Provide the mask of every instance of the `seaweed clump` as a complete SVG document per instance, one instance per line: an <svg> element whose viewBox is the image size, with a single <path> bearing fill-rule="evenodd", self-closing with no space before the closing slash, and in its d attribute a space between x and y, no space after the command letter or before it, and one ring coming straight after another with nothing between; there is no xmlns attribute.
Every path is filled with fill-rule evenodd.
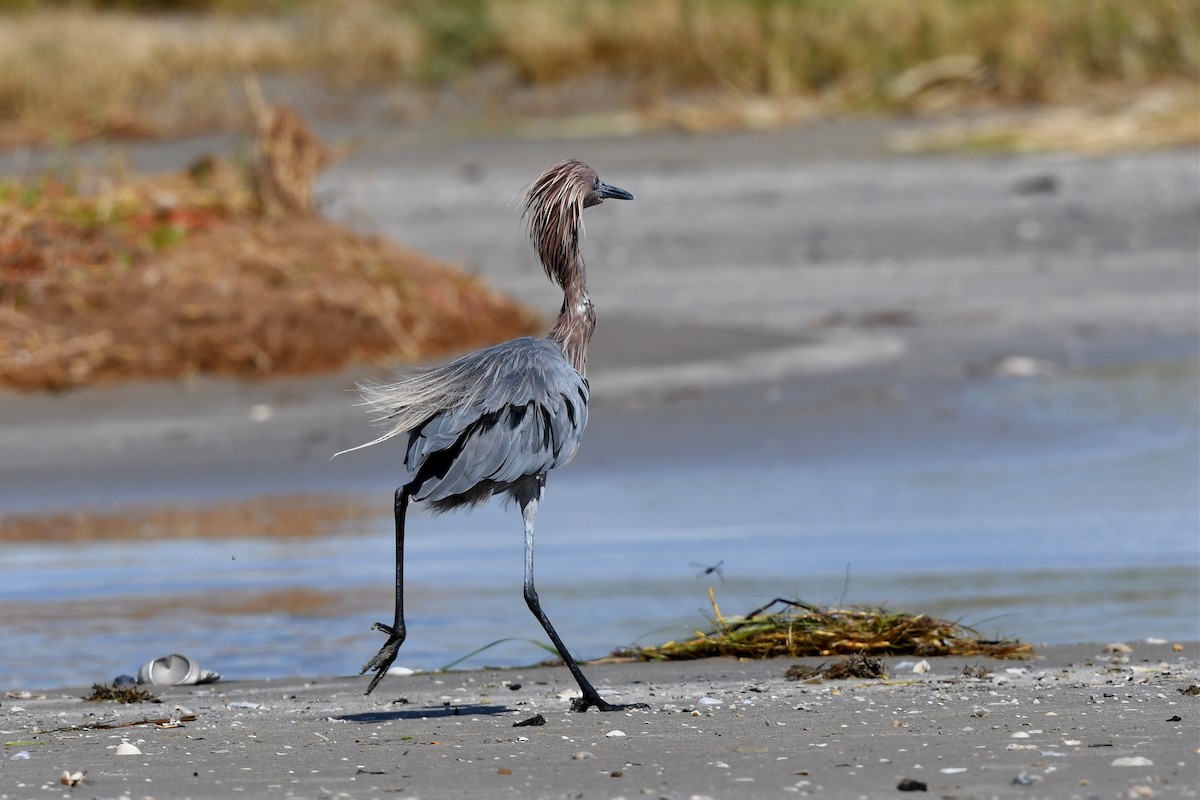
<svg viewBox="0 0 1200 800"><path fill-rule="evenodd" d="M745 615L723 616L710 589L709 594L714 613L712 630L696 631L693 638L680 642L671 641L659 646L635 647L616 651L614 657L648 661L686 660L720 656L757 659L816 656L981 656L993 658L1026 658L1034 653L1032 645L1013 640L987 640L967 626L927 615L891 611L881 608L825 608L801 601L777 598Z"/></svg>
<svg viewBox="0 0 1200 800"><path fill-rule="evenodd" d="M92 688L92 693L82 699L91 702L103 702L110 701L129 704L148 702L153 703L160 703L161 701L157 696L137 686L118 687L95 683Z"/></svg>
<svg viewBox="0 0 1200 800"><path fill-rule="evenodd" d="M883 661L879 658L860 653L847 656L829 665L824 664L815 667L810 665L796 664L788 669L784 677L789 680L807 680L819 677L831 680L851 678L872 678L887 679L888 675Z"/></svg>

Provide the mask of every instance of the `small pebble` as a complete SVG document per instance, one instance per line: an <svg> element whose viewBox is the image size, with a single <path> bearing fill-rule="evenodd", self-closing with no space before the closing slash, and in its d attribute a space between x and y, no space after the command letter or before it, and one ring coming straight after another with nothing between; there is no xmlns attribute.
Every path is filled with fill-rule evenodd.
<svg viewBox="0 0 1200 800"><path fill-rule="evenodd" d="M927 791L927 784L917 780L905 778L901 780L897 786L897 790L905 792L919 791L923 792Z"/></svg>
<svg viewBox="0 0 1200 800"><path fill-rule="evenodd" d="M922 660L913 666L912 672L918 674L926 674L932 672L932 668L927 660Z"/></svg>
<svg viewBox="0 0 1200 800"><path fill-rule="evenodd" d="M1017 738L1022 739L1031 737L1029 733L1024 731L1018 731L1011 734L1009 738Z"/></svg>
<svg viewBox="0 0 1200 800"><path fill-rule="evenodd" d="M606 737L613 738L625 737L626 733L620 730L612 730L605 734Z"/></svg>

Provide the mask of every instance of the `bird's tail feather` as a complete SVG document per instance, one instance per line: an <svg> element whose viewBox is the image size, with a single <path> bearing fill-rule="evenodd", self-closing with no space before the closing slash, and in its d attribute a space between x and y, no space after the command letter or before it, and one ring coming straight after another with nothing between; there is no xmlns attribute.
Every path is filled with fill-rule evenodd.
<svg viewBox="0 0 1200 800"><path fill-rule="evenodd" d="M471 406L491 382L474 380L480 372L468 368L466 358L441 366L417 370L393 382L366 382L358 384L357 389L362 399L359 405L367 408L375 423L390 426L386 432L372 440L334 454L332 458L378 444L417 428L436 414L446 409Z"/></svg>

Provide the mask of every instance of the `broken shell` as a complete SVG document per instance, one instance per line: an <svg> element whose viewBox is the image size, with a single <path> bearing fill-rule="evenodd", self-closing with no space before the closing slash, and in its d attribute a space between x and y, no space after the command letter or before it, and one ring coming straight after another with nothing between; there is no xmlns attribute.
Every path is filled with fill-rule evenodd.
<svg viewBox="0 0 1200 800"><path fill-rule="evenodd" d="M60 777L60 783L67 786L73 786L77 785L83 781L84 773L80 771L71 772L64 769Z"/></svg>

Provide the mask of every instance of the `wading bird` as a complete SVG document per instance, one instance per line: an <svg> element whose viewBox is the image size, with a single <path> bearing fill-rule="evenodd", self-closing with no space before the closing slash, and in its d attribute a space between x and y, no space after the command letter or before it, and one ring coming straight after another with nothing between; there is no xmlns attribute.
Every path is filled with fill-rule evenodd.
<svg viewBox="0 0 1200 800"><path fill-rule="evenodd" d="M558 318L547 338L524 337L476 351L443 366L420 370L393 383L360 385L365 405L391 427L383 435L352 450L377 444L404 433L409 437L404 464L412 478L395 492L395 613L392 625L377 623L372 627L387 634L389 639L361 671L375 671L366 693L374 689L395 659L406 635L403 608L403 543L408 502L428 501L435 513L482 504L496 494L507 494L520 508L524 524L524 598L579 685L583 696L573 701L572 710L582 712L593 706L607 712L631 707L605 702L591 685L542 610L533 582L534 522L548 471L573 459L587 421L589 389L585 376L588 345L597 318L587 294L585 267L579 245L583 210L607 199L633 200L631 193L602 182L591 167L570 159L551 167L530 185L523 196L523 218L543 268L565 294Z"/></svg>

